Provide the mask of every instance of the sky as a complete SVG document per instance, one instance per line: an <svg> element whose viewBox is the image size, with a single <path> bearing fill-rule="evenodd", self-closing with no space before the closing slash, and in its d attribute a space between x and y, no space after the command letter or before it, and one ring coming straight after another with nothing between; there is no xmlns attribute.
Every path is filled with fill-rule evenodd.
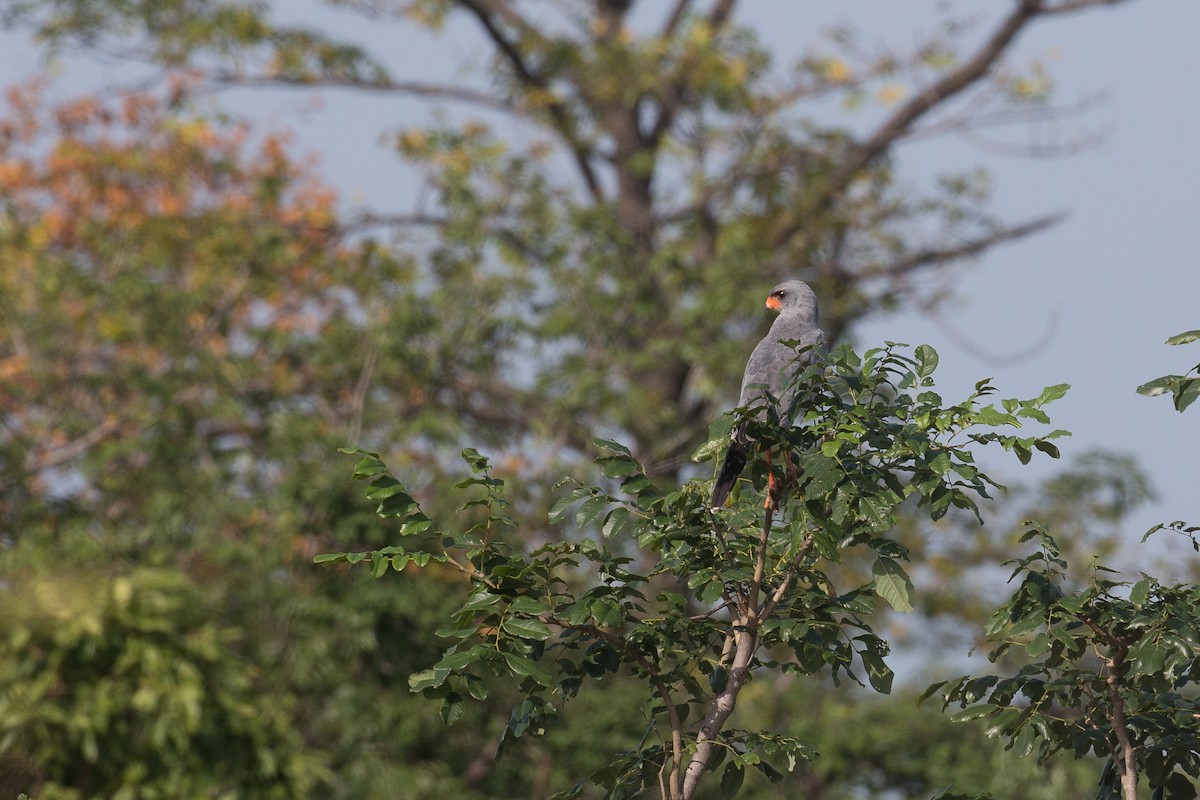
<svg viewBox="0 0 1200 800"><path fill-rule="evenodd" d="M1054 425L1074 432L1062 445L1065 458L1099 447L1135 455L1150 478L1159 500L1136 513L1126 527L1131 542L1157 521L1200 520L1200 406L1180 416L1167 398L1144 398L1133 391L1138 384L1167 373L1181 373L1200 361L1200 345L1164 347L1166 337L1200 327L1200 200L1200 46L1200 4L1192 0L1135 0L1129 3L1041 21L1020 38L1012 58L1045 60L1056 83L1056 99L1068 103L1104 92L1105 101L1085 115L1058 124L1010 128L1002 137L1011 143L1082 138L1092 145L1067 158L1033 158L999 154L969 141L944 138L903 147L897 154L899 171L917 185L943 172L981 165L992 172L996 189L992 209L999 217L1016 221L1063 209L1069 217L1052 230L993 251L953 273L957 297L937 319L911 311L869 321L855 329L855 342L864 347L888 340L933 345L942 356L938 379L947 400L958 400L982 377L993 377L1002 397L1035 397L1046 384L1071 383L1069 395L1049 408ZM321 171L351 205L363 203L403 211L418 189L381 143L380 133L429 117L423 104L351 93L258 92L224 94L219 102L262 123L294 128L299 149L319 152ZM752 26L782 65L798 58L823 29L840 21L859 25L868 44L912 45L932 26L944 5L980 15L981 29L1009 4L988 0L948 4L931 0L845 0L823 4L744 0L734 21ZM351 22L306 0L275 4L294 19L346 30L386 53L398 74L461 75L462 64L482 65L480 40L468 26L451 24L442 39L414 38L393 27ZM73 56L58 63L60 95L116 82L126 75L118 64ZM44 66L39 54L21 35L0 34L0 86L27 77ZM1045 458L1024 469L1006 456L984 461L1005 482L1034 482L1060 466Z"/></svg>

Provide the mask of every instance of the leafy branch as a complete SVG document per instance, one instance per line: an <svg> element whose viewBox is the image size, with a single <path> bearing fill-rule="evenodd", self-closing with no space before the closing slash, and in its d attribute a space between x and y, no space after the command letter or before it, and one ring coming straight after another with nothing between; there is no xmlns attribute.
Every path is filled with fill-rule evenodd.
<svg viewBox="0 0 1200 800"><path fill-rule="evenodd" d="M520 695L498 746L501 753L518 737L547 733L565 703L590 684L622 671L646 685L652 723L641 745L557 796L576 797L590 781L610 791L634 793L655 785L667 800L694 798L703 776L720 769L722 789L732 797L751 766L770 780L781 780L780 757L789 769L815 753L799 739L729 727L741 691L759 672L827 673L888 694L893 680L887 645L867 624L879 598L899 612L913 609L915 589L903 566L909 551L895 536L897 509L911 500L936 519L956 507L978 515L976 500L999 486L974 465L973 448L994 443L1027 461L1037 449L1057 457L1052 440L1065 432L1018 436L1005 430L1049 421L1041 407L1066 392L1066 386L1050 387L1037 398L982 404L995 390L984 380L967 400L947 407L933 390L934 350L890 344L862 355L842 346L797 374L790 392L795 428L760 407L740 408L714 425L711 440L697 451L697 460L711 459L724 446L732 423L745 423L762 450L749 466L745 490L728 511L709 509L707 481L694 480L669 491L655 484L625 445L597 438L601 486L567 479L549 517L562 531L555 540L529 551L516 546L502 481L492 476L488 460L471 448L462 453L472 476L449 488L466 496L454 521L434 522L374 453L361 452L354 476L370 483L367 494L383 518L398 520L402 543L373 551L319 555L317 562L368 563L376 576L442 564L467 581L467 598L440 634L453 641L436 664L411 676L410 689L440 700L443 721L458 720L468 697L483 699L495 678L515 683ZM856 551L873 561L870 576L848 592L837 592L822 570Z"/></svg>
<svg viewBox="0 0 1200 800"><path fill-rule="evenodd" d="M1139 775L1144 775L1157 795L1168 800L1196 797L1192 780L1200 776L1200 737L1195 724L1200 715L1195 689L1200 676L1200 617L1196 614L1200 585L1163 583L1148 575L1135 582L1115 582L1102 576L1111 571L1097 565L1088 586L1072 590L1066 583L1066 563L1053 536L1032 522L1022 541L1036 541L1039 549L1014 563L1013 577L1023 578L1014 594L991 618L986 633L996 646L988 656L994 662L1015 651L1030 659L1010 677L967 676L929 686L922 699L939 693L945 709L954 704L962 709L951 716L956 721L987 719L989 737L1003 736L1020 756L1036 752L1039 763L1064 750L1079 758L1092 754L1106 760L1098 796L1136 800Z"/></svg>

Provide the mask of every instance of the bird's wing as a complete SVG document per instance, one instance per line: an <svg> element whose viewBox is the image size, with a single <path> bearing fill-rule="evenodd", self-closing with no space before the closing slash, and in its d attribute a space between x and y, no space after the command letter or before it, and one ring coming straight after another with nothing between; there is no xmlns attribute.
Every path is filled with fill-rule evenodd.
<svg viewBox="0 0 1200 800"><path fill-rule="evenodd" d="M773 329L755 348L748 361L743 378L741 396L738 405L745 406L759 398L764 388L778 399L795 371L810 361L812 357L811 350L797 355L797 349L781 342L793 340L799 342L800 347L813 346L823 344L824 338L822 331L814 325L809 325L799 330L791 331Z"/></svg>

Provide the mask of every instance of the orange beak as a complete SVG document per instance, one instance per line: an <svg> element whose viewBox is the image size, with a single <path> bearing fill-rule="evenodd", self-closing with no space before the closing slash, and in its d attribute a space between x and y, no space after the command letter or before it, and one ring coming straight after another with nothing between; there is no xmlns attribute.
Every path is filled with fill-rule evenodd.
<svg viewBox="0 0 1200 800"><path fill-rule="evenodd" d="M779 310L781 307L781 302L778 298L773 296L769 296L765 303L766 308L773 310Z"/></svg>

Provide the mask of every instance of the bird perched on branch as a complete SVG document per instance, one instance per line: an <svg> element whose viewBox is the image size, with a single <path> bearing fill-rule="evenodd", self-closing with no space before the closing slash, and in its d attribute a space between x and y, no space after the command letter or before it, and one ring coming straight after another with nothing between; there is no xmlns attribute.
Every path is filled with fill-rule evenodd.
<svg viewBox="0 0 1200 800"><path fill-rule="evenodd" d="M769 332L754 349L747 363L742 382L738 407L748 406L763 397L765 390L776 405L776 411L782 416L789 404L789 398L782 395L794 371L804 367L812 358L812 349L803 351L804 347L824 345L824 335L818 327L818 304L815 294L807 284L796 279L778 284L771 290L766 300L766 307L779 313ZM722 507L747 462L751 444L744 421L732 432L731 441L713 489L711 508ZM796 346L782 343L796 341Z"/></svg>

